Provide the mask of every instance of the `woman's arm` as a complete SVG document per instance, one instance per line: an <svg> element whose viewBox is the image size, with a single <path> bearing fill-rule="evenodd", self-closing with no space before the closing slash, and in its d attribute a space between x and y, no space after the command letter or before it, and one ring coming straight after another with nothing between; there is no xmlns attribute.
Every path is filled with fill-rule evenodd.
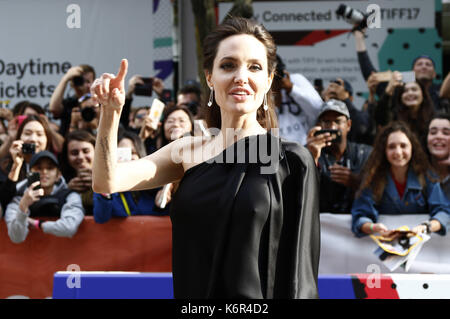
<svg viewBox="0 0 450 319"><path fill-rule="evenodd" d="M174 158L172 148L180 143L172 143L152 154L140 160L123 163L117 163L117 136L121 113L125 100L124 80L127 72L128 64L127 60L123 59L117 76L110 74L103 74L101 78L95 80L91 88L91 92L96 100L101 104L101 112L94 157L93 170L93 191L99 193L112 193L151 188L164 185L181 178L184 172L181 162Z"/></svg>

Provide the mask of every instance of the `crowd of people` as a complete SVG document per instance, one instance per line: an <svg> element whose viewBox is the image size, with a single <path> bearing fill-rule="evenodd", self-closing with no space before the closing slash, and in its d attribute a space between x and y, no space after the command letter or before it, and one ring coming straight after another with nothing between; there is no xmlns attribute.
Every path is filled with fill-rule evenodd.
<svg viewBox="0 0 450 319"><path fill-rule="evenodd" d="M30 229L37 230L58 236L71 237L75 234L84 216L92 215L97 223L104 223L112 217L125 217L133 215L168 215L171 196L178 186L174 184L152 190L106 194L94 193L92 187L92 171L94 159L94 151L100 114L99 105L91 97L90 89L95 76L94 66L82 65L72 68L64 75L51 98L48 111L32 101L22 101L16 104L13 109L1 108L0 115L2 126L0 152L0 209L8 228L8 233L12 241L18 243L24 241ZM174 140L186 134L192 134L200 127L195 121L200 103L201 91L197 82L189 81L177 94L176 103L163 96L164 85L161 79L153 78L153 85L149 89L156 93L158 98L166 103L165 110L159 121L149 117L150 104L142 106L131 106L136 85L142 84L141 76L133 76L129 81L125 105L119 130L118 146L125 151L125 156L120 160L127 161L142 158ZM75 94L63 97L69 84ZM57 220L42 222L49 218Z"/></svg>
<svg viewBox="0 0 450 319"><path fill-rule="evenodd" d="M404 83L401 72L393 71L387 80L372 65L365 46L365 33L355 29L356 54L370 95L362 107L353 104L353 87L345 79L337 78L323 88L316 87L301 74L289 74L281 57L277 55L277 66L271 89L273 103L281 137L305 146L315 161L320 178L320 212L352 214L353 218L351 229L357 237L378 232L386 235L390 230L384 225L377 222L378 214L428 213L431 218L413 230L445 234L450 224L450 74L446 76L441 86L435 83L436 72L434 59L426 55L421 55L411 62L416 81ZM23 242L31 228L59 236L73 237L85 215L93 215L97 223L104 223L114 217L125 217L135 215L168 215L172 196L179 189L176 182L155 189L112 193L95 193L92 188L92 175L96 137L100 116L100 107L90 91L96 75L94 67L86 64L70 68L57 86L49 102L48 111L32 101L20 101L12 109L0 108L1 125L0 130L0 198L2 215L6 222L11 241ZM207 106L208 94L203 94L198 84L192 80L169 99L162 80L153 76L150 88L166 106L160 120L149 116L151 98L148 105L133 106L133 98L137 89L142 89L144 82L142 77L134 74L128 82L124 104L121 114L117 145L128 152L121 162L142 158L185 135L197 136L207 134L208 122L202 111ZM63 96L70 84L74 95ZM44 217L56 217L55 221L40 221Z"/></svg>

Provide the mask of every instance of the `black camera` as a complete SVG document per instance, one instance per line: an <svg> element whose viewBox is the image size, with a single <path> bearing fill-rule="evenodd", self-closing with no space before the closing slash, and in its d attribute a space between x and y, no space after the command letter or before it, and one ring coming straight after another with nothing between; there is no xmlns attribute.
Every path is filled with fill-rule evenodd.
<svg viewBox="0 0 450 319"><path fill-rule="evenodd" d="M24 143L22 146L22 153L25 154L35 154L36 146L34 143Z"/></svg>
<svg viewBox="0 0 450 319"><path fill-rule="evenodd" d="M82 76L75 76L73 79L73 85L78 87L83 85L85 81L84 82L84 77Z"/></svg>
<svg viewBox="0 0 450 319"><path fill-rule="evenodd" d="M336 15L343 17L346 22L355 26L352 30L361 30L367 27L368 25L368 15L365 14L358 10L354 9L347 5L343 4L341 4L336 11Z"/></svg>
<svg viewBox="0 0 450 319"><path fill-rule="evenodd" d="M86 122L91 122L96 116L96 112L94 107L90 106L85 106L81 111L81 115L82 119Z"/></svg>

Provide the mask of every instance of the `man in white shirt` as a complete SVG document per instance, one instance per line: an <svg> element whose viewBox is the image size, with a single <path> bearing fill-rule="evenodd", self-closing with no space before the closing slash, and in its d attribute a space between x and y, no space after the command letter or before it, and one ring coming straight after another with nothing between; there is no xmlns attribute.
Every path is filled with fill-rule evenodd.
<svg viewBox="0 0 450 319"><path fill-rule="evenodd" d="M311 83L301 74L289 74L285 69L285 65L279 56L277 56L277 67L276 74L273 81L272 88L274 96L280 132L280 136L288 140L297 142L302 145L306 144L308 132L314 125L322 105L323 101L319 94Z"/></svg>

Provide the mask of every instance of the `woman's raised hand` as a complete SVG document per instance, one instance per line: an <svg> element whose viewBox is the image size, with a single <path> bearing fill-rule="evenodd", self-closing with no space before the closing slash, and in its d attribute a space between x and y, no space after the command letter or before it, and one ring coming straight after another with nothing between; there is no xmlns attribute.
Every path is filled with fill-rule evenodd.
<svg viewBox="0 0 450 319"><path fill-rule="evenodd" d="M116 110L120 110L125 102L125 88L124 81L127 73L128 67L128 62L126 59L122 59L119 70L117 75L106 73L102 74L102 76L94 81L91 87L91 93L94 99L100 104L104 107L109 108Z"/></svg>

